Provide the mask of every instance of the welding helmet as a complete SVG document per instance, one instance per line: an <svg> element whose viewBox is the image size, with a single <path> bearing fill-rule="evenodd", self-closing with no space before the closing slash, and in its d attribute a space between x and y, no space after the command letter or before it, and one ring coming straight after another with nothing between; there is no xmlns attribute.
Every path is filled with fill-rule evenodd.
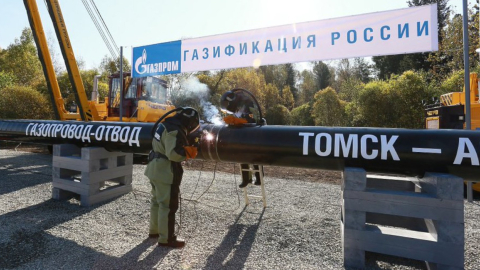
<svg viewBox="0 0 480 270"><path fill-rule="evenodd" d="M237 109L238 105L238 101L239 101L235 92L231 91L228 91L222 95L221 98L220 103L222 110L227 112L228 113L234 113Z"/></svg>
<svg viewBox="0 0 480 270"><path fill-rule="evenodd" d="M198 129L200 124L199 113L194 109L190 107L180 107L174 117L178 119L185 128L188 134L193 132Z"/></svg>

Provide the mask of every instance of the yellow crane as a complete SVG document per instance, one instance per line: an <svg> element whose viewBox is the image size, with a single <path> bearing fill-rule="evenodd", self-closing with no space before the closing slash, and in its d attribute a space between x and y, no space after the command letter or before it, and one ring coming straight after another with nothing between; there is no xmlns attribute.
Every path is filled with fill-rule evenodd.
<svg viewBox="0 0 480 270"><path fill-rule="evenodd" d="M88 100L68 34L65 21L62 14L58 0L46 0L47 7L54 26L55 32L60 44L61 53L65 61L66 67L78 108L77 113L67 112L60 90L49 51L36 0L24 0L28 17L46 79L48 88L51 95L57 119L62 120L107 121L120 121L120 104L124 104L122 108L125 113L122 118L124 121L139 122L154 122L165 113L175 108L167 99L167 89L166 82L160 79L152 77L142 78L131 78L129 73L125 73L122 79L118 74L114 74L109 77L109 95L103 102L99 102L97 97ZM123 94L120 90L120 80L123 80ZM120 102L122 95L124 99Z"/></svg>

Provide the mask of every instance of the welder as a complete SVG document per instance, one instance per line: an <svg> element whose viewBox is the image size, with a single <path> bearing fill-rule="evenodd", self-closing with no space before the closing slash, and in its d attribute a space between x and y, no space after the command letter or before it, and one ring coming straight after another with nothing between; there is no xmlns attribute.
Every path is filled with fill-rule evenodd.
<svg viewBox="0 0 480 270"><path fill-rule="evenodd" d="M226 115L224 118L225 123L231 126L238 127L247 125L266 125L266 120L261 115L261 111L258 103L253 95L247 90L240 88L236 88L223 94L220 101L222 110ZM240 164L242 177L242 183L238 186L243 189L253 182L253 177L251 172L247 171L251 165L248 164ZM259 166L254 164L252 169L256 170L255 175L255 185L261 185Z"/></svg>
<svg viewBox="0 0 480 270"><path fill-rule="evenodd" d="M163 246L175 248L183 248L186 242L175 235L175 215L178 209L179 201L180 186L183 174L183 170L181 162L185 160L195 158L197 154L197 149L189 140L187 136L199 128L199 114L195 109L188 107L181 107L169 112L165 116L175 111L175 116L165 118L164 122L157 121L153 134L152 145L152 150L149 155L149 161L144 174L149 178L152 188L151 192L152 196L151 200L150 219L149 237L154 238L158 237L158 246Z"/></svg>

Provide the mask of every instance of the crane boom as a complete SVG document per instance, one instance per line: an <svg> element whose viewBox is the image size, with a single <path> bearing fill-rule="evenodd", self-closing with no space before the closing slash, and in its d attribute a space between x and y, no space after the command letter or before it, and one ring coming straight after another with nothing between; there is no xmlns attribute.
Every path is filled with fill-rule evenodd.
<svg viewBox="0 0 480 270"><path fill-rule="evenodd" d="M67 119L63 101L51 57L49 53L47 42L36 2L35 0L24 0L24 5L25 5L32 32L37 48L40 61L42 65L47 84L54 108L55 117L59 120L65 120Z"/></svg>
<svg viewBox="0 0 480 270"><path fill-rule="evenodd" d="M69 77L77 102L79 108L81 119L84 121L90 121L94 120L94 117L88 103L88 100L75 57L69 37L64 19L61 10L58 0L46 0L50 16L52 20L56 34L58 39Z"/></svg>

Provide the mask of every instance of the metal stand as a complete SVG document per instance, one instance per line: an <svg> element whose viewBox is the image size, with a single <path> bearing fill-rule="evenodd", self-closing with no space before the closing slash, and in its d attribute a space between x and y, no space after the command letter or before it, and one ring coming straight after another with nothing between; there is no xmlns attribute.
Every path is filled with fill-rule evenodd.
<svg viewBox="0 0 480 270"><path fill-rule="evenodd" d="M240 167L241 172L245 171L249 172L253 175L258 172L260 176L260 180L261 184L260 184L262 196L252 195L248 195L247 190L249 183L246 187L242 188L243 190L246 205L249 205L249 198L261 198L263 202L263 207L266 208L266 199L264 176L263 166L262 165L258 165L259 169L258 170L254 169L254 165L250 164L249 165L248 169L243 169Z"/></svg>

